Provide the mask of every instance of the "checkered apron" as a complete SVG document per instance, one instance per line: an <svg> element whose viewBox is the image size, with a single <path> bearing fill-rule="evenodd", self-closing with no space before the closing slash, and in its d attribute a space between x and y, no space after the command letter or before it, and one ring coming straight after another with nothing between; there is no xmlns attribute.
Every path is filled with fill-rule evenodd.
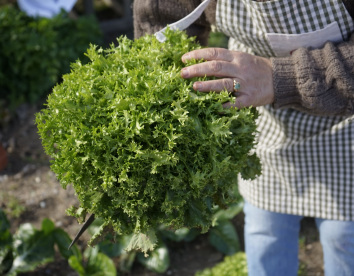
<svg viewBox="0 0 354 276"><path fill-rule="evenodd" d="M261 116L258 121L258 140L256 151L262 162L262 175L252 182L240 179L239 186L240 192L247 201L261 208L272 211L305 216L339 220L354 220L354 116L347 117L341 116L314 116L291 109L274 110L271 106L267 106L259 108ZM343 40L347 40L354 28L353 21L340 0L279 0L260 2L249 0L219 0L217 5L216 24L219 30L230 36L229 49L238 50L266 57L274 57L275 53L267 37L267 33L292 34L302 34L319 30L337 21Z"/></svg>

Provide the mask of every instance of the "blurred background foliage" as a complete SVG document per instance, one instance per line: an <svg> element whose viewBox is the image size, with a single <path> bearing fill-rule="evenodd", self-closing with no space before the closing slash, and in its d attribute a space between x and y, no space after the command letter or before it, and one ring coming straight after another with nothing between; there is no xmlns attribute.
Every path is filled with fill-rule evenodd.
<svg viewBox="0 0 354 276"><path fill-rule="evenodd" d="M20 11L16 6L2 6L0 9L0 28L1 32L0 47L0 98L7 101L10 106L16 106L21 103L26 102L36 102L40 97L49 92L56 83L60 81L61 75L70 71L70 63L78 59L86 61L84 54L90 43L97 44L102 44L102 33L99 27L97 19L93 16L81 16L76 19L70 18L67 13L63 12L53 18L33 18Z"/></svg>
<svg viewBox="0 0 354 276"><path fill-rule="evenodd" d="M0 0L0 28L1 32L0 47L0 107L13 109L23 103L34 103L46 96L57 83L61 81L61 76L70 71L70 64L78 59L83 63L88 62L85 53L90 43L101 46L106 47L111 43L116 43L116 36L125 35L133 39L133 31L131 5L132 0L98 0L90 1L78 0L73 9L70 13L63 12L53 18L34 18L28 16L18 8L15 0ZM227 39L223 34L213 31L210 36L210 46L217 47L227 47Z"/></svg>

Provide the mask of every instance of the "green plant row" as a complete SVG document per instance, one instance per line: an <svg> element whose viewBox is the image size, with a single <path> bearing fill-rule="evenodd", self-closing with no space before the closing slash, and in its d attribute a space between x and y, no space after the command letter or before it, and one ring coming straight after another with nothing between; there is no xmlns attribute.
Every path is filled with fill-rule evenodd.
<svg viewBox="0 0 354 276"><path fill-rule="evenodd" d="M5 99L13 106L26 101L35 102L42 96L48 93L55 84L60 81L61 75L70 71L70 63L75 61L79 58L85 60L84 53L91 43L98 44L102 42L102 35L98 23L94 17L88 17L82 16L75 20L70 18L64 12L51 19L45 18L33 18L28 16L23 12L12 6L4 6L0 8L0 28L1 32L0 47L0 98Z"/></svg>
<svg viewBox="0 0 354 276"><path fill-rule="evenodd" d="M207 268L201 271L197 272L195 276L247 276L248 274L247 263L246 256L244 252L239 252L231 256L226 256L224 260L213 267L211 268Z"/></svg>

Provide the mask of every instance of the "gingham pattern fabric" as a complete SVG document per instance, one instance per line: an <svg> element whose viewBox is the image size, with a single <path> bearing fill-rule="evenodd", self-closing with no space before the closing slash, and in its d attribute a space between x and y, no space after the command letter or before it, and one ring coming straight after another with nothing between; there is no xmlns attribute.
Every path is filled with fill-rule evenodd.
<svg viewBox="0 0 354 276"><path fill-rule="evenodd" d="M253 181L239 180L239 191L247 201L258 207L272 211L305 216L339 220L354 220L354 116L347 117L337 116L313 116L291 109L275 110L268 106L259 108L261 115L258 121L258 140L256 151L262 162L262 175ZM318 30L335 21L338 23L344 41L354 29L353 21L340 0L280 0L261 2L249 0L219 0L217 7L217 28L231 37L229 48L268 57L275 55L266 37L266 33L299 34Z"/></svg>
<svg viewBox="0 0 354 276"><path fill-rule="evenodd" d="M321 29L335 21L338 23L342 33L343 39L347 39L354 28L353 21L341 1L335 0L323 0L319 1L313 0L301 0L297 1L291 0L280 0L260 2L249 0L219 0L217 7L217 27L230 37L230 49L243 51L267 57L275 56L266 38L266 33L273 33L294 34L307 33Z"/></svg>

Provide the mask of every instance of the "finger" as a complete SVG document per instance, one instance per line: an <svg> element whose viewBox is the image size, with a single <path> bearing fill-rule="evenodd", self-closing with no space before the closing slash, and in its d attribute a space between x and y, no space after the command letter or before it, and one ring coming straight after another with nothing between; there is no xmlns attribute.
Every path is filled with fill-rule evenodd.
<svg viewBox="0 0 354 276"><path fill-rule="evenodd" d="M193 88L198 91L203 92L208 92L213 91L217 92L226 91L232 92L234 91L233 86L233 79L229 78L222 78L224 79L205 81L198 81L193 84Z"/></svg>
<svg viewBox="0 0 354 276"><path fill-rule="evenodd" d="M234 59L233 58L232 52L226 49L222 48L206 48L202 49L194 50L192 51L187 53L182 56L182 61L185 62L192 59L198 60L202 59L210 61L211 60L221 60L230 62Z"/></svg>
<svg viewBox="0 0 354 276"><path fill-rule="evenodd" d="M227 109L228 108L241 108L243 107L239 100L236 99L235 102L227 102L223 104L223 108Z"/></svg>
<svg viewBox="0 0 354 276"><path fill-rule="evenodd" d="M239 98L237 98L236 97L235 102L227 102L223 104L223 108L240 108L238 109L245 107L245 106Z"/></svg>
<svg viewBox="0 0 354 276"><path fill-rule="evenodd" d="M225 77L231 77L235 75L235 67L232 63L224 61L209 61L193 65L186 67L181 70L181 75L183 78L202 77L206 76Z"/></svg>
<svg viewBox="0 0 354 276"><path fill-rule="evenodd" d="M238 92L236 97L233 99L235 99L234 102L227 102L223 104L223 107L226 108L236 107L237 108L242 108L252 106L258 106L253 104L251 98L246 93Z"/></svg>

